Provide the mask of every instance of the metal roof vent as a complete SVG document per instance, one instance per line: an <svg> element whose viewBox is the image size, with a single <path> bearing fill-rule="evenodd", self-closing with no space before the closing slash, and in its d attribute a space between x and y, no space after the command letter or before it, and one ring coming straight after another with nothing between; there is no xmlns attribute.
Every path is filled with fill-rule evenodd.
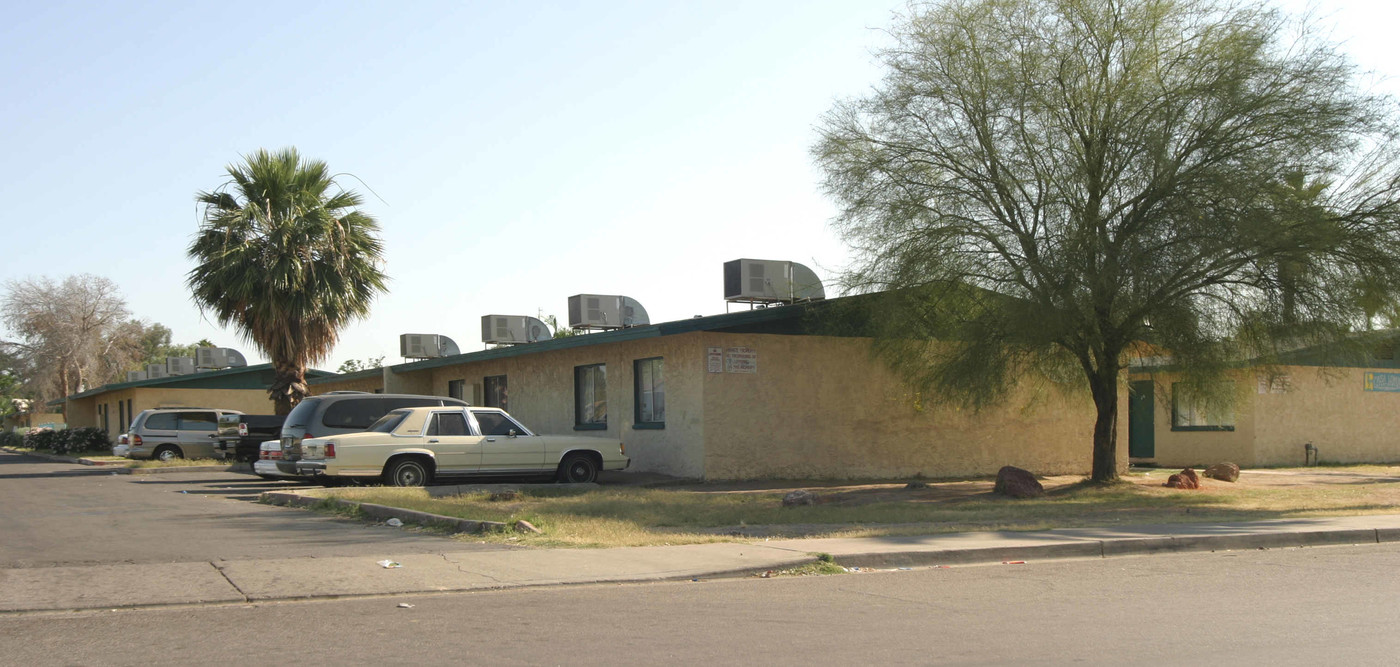
<svg viewBox="0 0 1400 667"><path fill-rule="evenodd" d="M724 292L726 301L748 303L791 303L825 299L825 294L821 281L811 269L794 262L774 260L739 259L724 263Z"/></svg>
<svg viewBox="0 0 1400 667"><path fill-rule="evenodd" d="M434 334L401 334L400 339L401 356L407 359L426 359L460 355L460 349L454 341L446 336Z"/></svg>
<svg viewBox="0 0 1400 667"><path fill-rule="evenodd" d="M168 377L168 375L165 364L148 364L145 371L148 379L159 379Z"/></svg>
<svg viewBox="0 0 1400 667"><path fill-rule="evenodd" d="M199 347L195 349L194 366L196 370L214 370L235 367L247 367L247 361L241 353L231 348L209 347Z"/></svg>
<svg viewBox="0 0 1400 667"><path fill-rule="evenodd" d="M526 316L496 315L484 315L482 319L482 342L490 344L520 344L552 339L552 335L546 324L537 318Z"/></svg>
<svg viewBox="0 0 1400 667"><path fill-rule="evenodd" d="M146 371L128 371L126 374L126 381L129 382L144 381L148 378Z"/></svg>
<svg viewBox="0 0 1400 667"><path fill-rule="evenodd" d="M574 329L593 329L606 330L648 325L650 321L646 311L639 302L629 297L617 295L578 294L568 298L569 326Z"/></svg>

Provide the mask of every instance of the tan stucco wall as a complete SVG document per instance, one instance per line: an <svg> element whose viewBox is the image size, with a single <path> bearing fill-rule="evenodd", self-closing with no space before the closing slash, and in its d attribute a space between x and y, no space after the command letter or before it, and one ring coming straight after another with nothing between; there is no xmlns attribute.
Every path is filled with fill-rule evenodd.
<svg viewBox="0 0 1400 667"><path fill-rule="evenodd" d="M914 397L892 372L871 357L868 339L706 333L704 346L752 348L757 354L757 374L705 373L705 467L707 479L763 477L814 478L855 478L944 477L989 474L1008 464L1042 474L1088 474L1092 465L1092 431L1096 412L1087 392L1065 394L1057 388L1019 388L1005 406L975 413L948 407L915 407ZM1118 433L1120 469L1126 466L1126 388L1122 395Z"/></svg>
<svg viewBox="0 0 1400 667"><path fill-rule="evenodd" d="M1288 365L1273 372L1286 378L1286 391L1260 393L1260 372L1252 369L1235 373L1235 431L1172 431L1172 408L1171 375L1156 377L1154 428L1154 463L1170 467L1203 466L1226 460L1244 466L1303 466L1305 444L1310 443L1319 448L1319 459L1325 463L1400 462L1400 393L1364 391L1363 379L1366 372L1397 372L1393 369L1327 368Z"/></svg>
<svg viewBox="0 0 1400 667"><path fill-rule="evenodd" d="M1321 369L1310 367L1287 367L1288 389L1285 393L1256 394L1255 447L1255 465L1279 466L1303 464L1304 444L1309 442L1317 447L1319 461L1341 463L1400 461L1400 393L1364 391L1364 374L1368 371L1396 373L1396 369Z"/></svg>
<svg viewBox="0 0 1400 667"><path fill-rule="evenodd" d="M394 375L412 392L448 396L448 381L465 380L464 398L477 404L485 376L507 375L508 410L537 433L605 436L623 440L634 469L687 477L703 476L703 422L701 393L704 358L699 333L692 333L568 349ZM633 429L635 421L633 361L653 357L663 357L667 411L665 428L657 430ZM574 367L600 363L606 364L608 399L608 429L574 431Z"/></svg>
<svg viewBox="0 0 1400 667"><path fill-rule="evenodd" d="M334 391L360 391L372 393L382 390L384 385L384 380L382 376L349 380L335 380L309 385L308 387L312 395L324 394Z"/></svg>
<svg viewBox="0 0 1400 667"><path fill-rule="evenodd" d="M69 428L102 427L99 406L105 406L108 411L108 432L114 438L121 430L119 401L131 400L132 411L138 415L142 410L165 407L193 407L230 409L252 414L273 414L274 406L263 389L210 389L134 387L67 401L67 412L71 417ZM126 416L128 424L134 415L129 414Z"/></svg>
<svg viewBox="0 0 1400 667"><path fill-rule="evenodd" d="M1176 378L1170 374L1134 375L1134 380L1154 380L1154 457L1144 460L1159 465L1171 467L1201 467L1220 462L1232 462L1242 466L1260 465L1255 456L1255 419L1254 403L1256 387L1254 372L1233 374L1235 401L1233 431L1209 431L1173 430L1173 401L1172 384ZM1127 410L1122 413L1126 422Z"/></svg>
<svg viewBox="0 0 1400 667"><path fill-rule="evenodd" d="M3 424L4 430L11 430L31 428L48 423L63 424L67 421L62 413L52 413L46 412L34 413L27 413L10 415L5 418Z"/></svg>

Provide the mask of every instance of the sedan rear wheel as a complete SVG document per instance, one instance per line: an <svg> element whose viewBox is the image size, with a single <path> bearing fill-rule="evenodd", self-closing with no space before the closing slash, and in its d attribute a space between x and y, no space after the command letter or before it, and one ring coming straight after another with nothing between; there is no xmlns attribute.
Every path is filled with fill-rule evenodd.
<svg viewBox="0 0 1400 667"><path fill-rule="evenodd" d="M178 447L171 445L166 445L158 448L154 453L154 457L158 460L167 462L183 458L182 452Z"/></svg>
<svg viewBox="0 0 1400 667"><path fill-rule="evenodd" d="M402 487L418 487L425 486L431 477L426 465L420 459L407 458L397 460L385 469L384 476L386 485Z"/></svg>

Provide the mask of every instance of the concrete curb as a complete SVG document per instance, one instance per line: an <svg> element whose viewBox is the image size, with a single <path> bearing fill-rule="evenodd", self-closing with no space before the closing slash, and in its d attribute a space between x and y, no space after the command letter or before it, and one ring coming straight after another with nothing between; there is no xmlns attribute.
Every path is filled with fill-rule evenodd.
<svg viewBox="0 0 1400 667"><path fill-rule="evenodd" d="M225 466L210 465L198 466L182 466L151 468L126 468L131 462L104 461L17 450L7 447L0 447L1 451L58 463L66 463L91 467L110 468L109 472L116 474L132 474L136 475L165 474L185 472L240 472L251 473L251 464L237 464Z"/></svg>
<svg viewBox="0 0 1400 667"><path fill-rule="evenodd" d="M502 531L509 528L509 524L500 522L464 519L369 503L364 503L342 499L327 499L316 493L272 492L265 492L260 495L260 499L268 503L276 505L303 508L329 503L341 508L351 510L358 508L361 513L372 518L386 521L391 518L397 518L406 523L412 523L432 527L445 527L460 533L480 533L490 531Z"/></svg>

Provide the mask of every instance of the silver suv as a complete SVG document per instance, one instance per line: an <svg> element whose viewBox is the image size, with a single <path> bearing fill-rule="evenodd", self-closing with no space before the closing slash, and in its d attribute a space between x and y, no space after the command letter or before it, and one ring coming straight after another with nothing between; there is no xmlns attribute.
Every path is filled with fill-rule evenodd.
<svg viewBox="0 0 1400 667"><path fill-rule="evenodd" d="M127 437L130 446L126 457L138 459L155 459L167 461L179 458L213 458L217 441L217 429L219 416L226 414L244 414L239 411L222 409L188 408L183 407L144 410L134 419Z"/></svg>

